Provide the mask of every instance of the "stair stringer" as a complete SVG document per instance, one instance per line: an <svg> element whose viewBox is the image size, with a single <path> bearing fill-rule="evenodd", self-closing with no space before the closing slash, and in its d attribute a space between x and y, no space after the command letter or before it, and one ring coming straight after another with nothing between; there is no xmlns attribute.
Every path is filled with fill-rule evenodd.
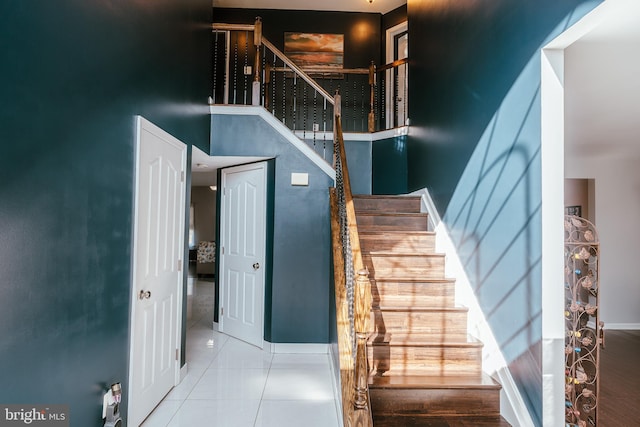
<svg viewBox="0 0 640 427"><path fill-rule="evenodd" d="M500 403L501 415L510 423L515 426L526 427L534 427L535 425L521 394L510 372L503 354L479 304L446 225L442 220L438 212L427 188L423 188L410 194L421 197L421 211L428 213L429 223L429 229L436 232L436 251L446 255L445 271L446 277L456 277L456 287L455 296L457 304L468 308L468 333L484 343L482 358L482 366L483 372L492 377L502 385Z"/></svg>

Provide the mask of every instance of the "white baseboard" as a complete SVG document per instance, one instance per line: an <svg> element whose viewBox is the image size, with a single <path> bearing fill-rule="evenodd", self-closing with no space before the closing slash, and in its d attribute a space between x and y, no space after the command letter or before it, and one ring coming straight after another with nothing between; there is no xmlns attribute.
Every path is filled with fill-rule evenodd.
<svg viewBox="0 0 640 427"><path fill-rule="evenodd" d="M264 344L264 349L270 351L271 353L290 354L325 354L329 352L329 344L303 343L272 343L265 341Z"/></svg>
<svg viewBox="0 0 640 427"><path fill-rule="evenodd" d="M186 363L180 368L180 382L182 382L186 376L188 372L188 363L184 362Z"/></svg>
<svg viewBox="0 0 640 427"><path fill-rule="evenodd" d="M339 381L340 376L339 372L336 372L335 367L340 362L335 360L333 352L329 351L330 366L331 372L332 382L334 389L334 397L336 410L336 414L338 422L338 427L344 427L343 415L342 414L342 396L341 387Z"/></svg>
<svg viewBox="0 0 640 427"><path fill-rule="evenodd" d="M604 326L605 330L640 330L640 323L611 323L605 322Z"/></svg>

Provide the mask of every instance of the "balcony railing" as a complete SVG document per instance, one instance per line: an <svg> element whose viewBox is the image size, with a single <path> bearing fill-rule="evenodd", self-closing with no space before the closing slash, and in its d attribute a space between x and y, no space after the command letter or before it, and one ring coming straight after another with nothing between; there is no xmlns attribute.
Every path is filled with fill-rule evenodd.
<svg viewBox="0 0 640 427"><path fill-rule="evenodd" d="M262 35L262 22L259 17L254 24L213 24L213 87L212 104L251 105L261 105L303 139L326 154L332 152L334 103L332 94L339 90L342 98L342 124L344 132L373 132L408 124L406 101L407 61L403 60L377 68L373 62L361 68L307 67L301 68Z"/></svg>

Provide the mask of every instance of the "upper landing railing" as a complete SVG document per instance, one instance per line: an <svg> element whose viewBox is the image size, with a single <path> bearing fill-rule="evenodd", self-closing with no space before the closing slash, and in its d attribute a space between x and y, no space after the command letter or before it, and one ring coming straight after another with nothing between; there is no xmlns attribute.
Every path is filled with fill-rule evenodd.
<svg viewBox="0 0 640 427"><path fill-rule="evenodd" d="M254 24L213 24L213 82L212 104L251 105L261 105L315 149L329 162L333 152L333 121L335 100L333 94L339 91L342 99L341 111L342 125L345 132L372 132L406 125L408 121L406 111L406 97L407 65L405 60L377 67L372 63L363 68L301 67L289 58L262 34L262 22L259 17Z"/></svg>

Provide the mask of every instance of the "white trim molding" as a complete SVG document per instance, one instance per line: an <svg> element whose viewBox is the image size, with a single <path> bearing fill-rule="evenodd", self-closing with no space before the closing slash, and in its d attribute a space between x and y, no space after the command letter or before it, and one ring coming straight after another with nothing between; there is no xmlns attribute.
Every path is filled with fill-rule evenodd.
<svg viewBox="0 0 640 427"><path fill-rule="evenodd" d="M264 348L272 353L276 354L325 354L329 353L329 344L301 343L272 343L265 341L264 343L265 347Z"/></svg>
<svg viewBox="0 0 640 427"><path fill-rule="evenodd" d="M534 423L507 365L506 361L476 297L445 223L442 221L428 190L424 188L410 194L421 196L422 200L422 212L428 212L430 230L436 231L436 251L445 254L446 259L445 270L445 275L456 279L455 301L457 305L468 307L468 329L469 333L483 342L483 371L492 377L502 385L500 402L501 408L501 415L512 425L522 427L533 427Z"/></svg>
<svg viewBox="0 0 640 427"><path fill-rule="evenodd" d="M334 396L336 410L336 414L338 422L338 427L344 427L344 423L342 409L342 393L340 383L340 372L335 370L335 366L339 366L339 361L335 360L333 351L329 351L330 366Z"/></svg>
<svg viewBox="0 0 640 427"><path fill-rule="evenodd" d="M640 330L640 323L605 323L605 331L608 330Z"/></svg>

